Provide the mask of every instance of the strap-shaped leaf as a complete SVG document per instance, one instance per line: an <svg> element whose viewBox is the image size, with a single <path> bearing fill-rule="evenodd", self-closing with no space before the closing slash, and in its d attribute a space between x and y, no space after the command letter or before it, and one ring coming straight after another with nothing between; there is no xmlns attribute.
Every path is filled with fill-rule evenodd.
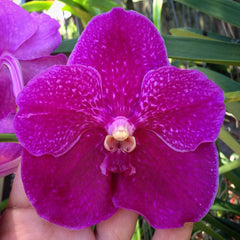
<svg viewBox="0 0 240 240"><path fill-rule="evenodd" d="M199 61L212 63L232 65L240 65L240 44L209 40L193 38L180 37L172 36L164 36L165 43L167 48L168 55L170 58L186 60Z"/></svg>
<svg viewBox="0 0 240 240"><path fill-rule="evenodd" d="M216 218L209 214L208 214L202 219L205 221L209 223L213 226L219 229L220 229L229 235L229 236L234 237L237 239L240 239L240 234L232 229L226 225L224 224Z"/></svg>
<svg viewBox="0 0 240 240"><path fill-rule="evenodd" d="M222 211L230 212L235 214L240 215L240 207L236 205L230 203L222 200L220 199L215 199L214 203L211 207L211 210L215 210Z"/></svg>
<svg viewBox="0 0 240 240"><path fill-rule="evenodd" d="M239 155L240 155L240 145L236 139L228 132L224 129L222 127L219 134L219 138L230 147L233 151Z"/></svg>
<svg viewBox="0 0 240 240"><path fill-rule="evenodd" d="M194 229L192 229L196 231L199 230L204 231L206 233L214 238L214 239L219 240L224 240L224 238L219 234L206 225L203 221L199 221L199 222L194 223Z"/></svg>
<svg viewBox="0 0 240 240"><path fill-rule="evenodd" d="M29 2L25 3L22 5L20 6L23 7L26 11L30 12L39 11L47 10L52 6L53 2L43 1L32 1L34 2Z"/></svg>
<svg viewBox="0 0 240 240"><path fill-rule="evenodd" d="M240 9L240 5L238 2L230 0L203 0L199 1L195 0L174 0L176 1L191 7L194 8L198 9L200 11L217 18L230 23L235 26L240 27L240 13L239 15Z"/></svg>
<svg viewBox="0 0 240 240"><path fill-rule="evenodd" d="M0 142L16 142L17 144L18 140L15 134L11 133L3 133L1 134L0 135Z"/></svg>

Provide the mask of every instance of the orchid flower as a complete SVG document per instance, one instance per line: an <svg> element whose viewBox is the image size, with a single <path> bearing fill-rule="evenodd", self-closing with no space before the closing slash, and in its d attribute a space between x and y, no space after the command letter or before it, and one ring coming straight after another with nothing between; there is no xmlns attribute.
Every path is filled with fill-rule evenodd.
<svg viewBox="0 0 240 240"><path fill-rule="evenodd" d="M152 23L145 17L133 11L125 11L120 8L115 8L111 11L100 15L92 19L79 39L66 66L55 66L35 77L23 90L16 99L19 109L14 124L17 137L23 146L22 167L22 179L26 193L31 203L41 217L59 225L73 229L79 229L93 225L112 216L120 208L132 210L144 216L154 228L173 228L182 226L186 222L197 221L205 215L212 203L217 189L218 173L218 158L215 143L224 115L223 92L218 86L197 70L181 70L169 65L164 42Z"/></svg>
<svg viewBox="0 0 240 240"><path fill-rule="evenodd" d="M22 8L9 0L1 0L0 17L0 100L0 133L13 133L13 118L16 111L16 106L15 99L18 94L31 78L51 66L56 64L60 65L66 63L66 57L62 54L54 56L50 56L51 52L58 47L61 41L61 37L58 31L59 26L58 22L47 15L34 13L30 14ZM16 143L0 143L0 177L12 173L16 168L19 162L19 158L21 154L21 146Z"/></svg>

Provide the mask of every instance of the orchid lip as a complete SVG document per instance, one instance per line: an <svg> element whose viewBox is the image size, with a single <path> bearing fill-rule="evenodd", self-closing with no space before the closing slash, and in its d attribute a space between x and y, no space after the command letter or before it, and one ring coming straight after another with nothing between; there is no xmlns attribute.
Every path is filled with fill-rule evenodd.
<svg viewBox="0 0 240 240"><path fill-rule="evenodd" d="M23 88L24 86L23 78L21 68L19 61L9 53L8 52L4 52L0 57L0 68L2 65L6 65L8 68L10 72L13 86L13 91L15 98Z"/></svg>
<svg viewBox="0 0 240 240"><path fill-rule="evenodd" d="M135 149L136 145L136 141L134 136L132 136L133 133L135 129L133 124L130 123L127 118L126 118L122 116L119 116L114 119L114 121L109 125L108 130L107 130L109 134L105 137L104 146L107 151L115 152L116 151L120 149L121 151L126 152L131 152Z"/></svg>

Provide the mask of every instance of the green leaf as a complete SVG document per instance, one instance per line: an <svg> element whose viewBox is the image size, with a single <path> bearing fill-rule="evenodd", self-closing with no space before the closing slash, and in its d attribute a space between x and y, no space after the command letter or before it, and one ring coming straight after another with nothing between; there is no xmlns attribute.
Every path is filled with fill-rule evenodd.
<svg viewBox="0 0 240 240"><path fill-rule="evenodd" d="M81 7L72 0L58 0L64 3L69 6L78 8Z"/></svg>
<svg viewBox="0 0 240 240"><path fill-rule="evenodd" d="M237 238L235 239L240 239L240 234L229 227L221 222L217 219L211 215L209 214L208 214L202 219L205 221L209 223L213 226L219 229L220 229L230 236L233 237Z"/></svg>
<svg viewBox="0 0 240 240"><path fill-rule="evenodd" d="M162 8L163 0L153 0L153 22L155 26L161 34L161 16Z"/></svg>
<svg viewBox="0 0 240 240"><path fill-rule="evenodd" d="M219 234L206 225L203 221L199 221L199 222L194 223L194 230L199 230L203 231L214 238L214 239L219 240L224 240L224 238Z"/></svg>
<svg viewBox="0 0 240 240"><path fill-rule="evenodd" d="M223 174L225 173L233 170L240 167L240 159L236 159L238 160L234 160L234 161L223 165L219 167L219 174Z"/></svg>
<svg viewBox="0 0 240 240"><path fill-rule="evenodd" d="M235 214L240 215L240 207L236 205L230 203L222 200L220 199L215 199L214 203L211 207L211 210L225 211L230 213L234 213Z"/></svg>
<svg viewBox="0 0 240 240"><path fill-rule="evenodd" d="M240 101L240 91L236 91L232 92L229 92L224 94L225 98L225 102L233 102Z"/></svg>
<svg viewBox="0 0 240 240"><path fill-rule="evenodd" d="M88 8L93 7L95 7L101 9L105 11L109 11L110 10L114 7L118 7L119 6L116 2L109 0L100 0L102 1L96 0L89 0L85 1L81 0L73 0L76 2L80 4L80 5L84 2Z"/></svg>
<svg viewBox="0 0 240 240"><path fill-rule="evenodd" d="M240 91L240 85L239 83L224 75L208 69L206 68L198 67L194 67L194 69L196 69L202 72L210 79L216 83L225 93L227 92Z"/></svg>
<svg viewBox="0 0 240 240"><path fill-rule="evenodd" d="M185 37L198 38L211 40L215 40L229 42L234 42L237 40L232 39L232 38L217 34L218 33L208 32L204 32L204 36L203 33L203 31L199 29L191 28L172 28L171 30L170 28L170 33L175 36Z"/></svg>
<svg viewBox="0 0 240 240"><path fill-rule="evenodd" d="M222 141L228 145L232 150L240 156L240 145L236 139L228 132L225 129L221 128L220 130L219 137Z"/></svg>
<svg viewBox="0 0 240 240"><path fill-rule="evenodd" d="M60 45L54 52L55 53L68 53L72 51L74 47L77 42L78 39L74 38L76 39L71 39L62 41Z"/></svg>
<svg viewBox="0 0 240 240"><path fill-rule="evenodd" d="M141 240L141 233L140 228L139 221L138 219L134 233L131 240Z"/></svg>
<svg viewBox="0 0 240 240"><path fill-rule="evenodd" d="M198 67L194 67L194 69L196 69L202 72L210 79L216 83L225 93L227 92L240 91L240 84L237 82L232 80L231 78L227 77L224 75L208 69L206 68ZM240 110L239 112L240 107L240 103L238 102L231 102L229 103L225 103L227 111L231 112L236 118L240 119Z"/></svg>
<svg viewBox="0 0 240 240"><path fill-rule="evenodd" d="M9 200L10 199L6 199L1 202L0 203L0 212L4 210L4 208L5 210L8 204Z"/></svg>
<svg viewBox="0 0 240 240"><path fill-rule="evenodd" d="M223 42L219 41L191 38L171 36L164 36L165 43L167 48L169 58L186 60L206 62L213 63L231 65L240 65L240 44Z"/></svg>
<svg viewBox="0 0 240 240"><path fill-rule="evenodd" d="M40 11L47 10L52 6L53 2L43 1L35 1L31 2L28 2L21 5L21 7L25 9L25 10L29 12Z"/></svg>
<svg viewBox="0 0 240 240"><path fill-rule="evenodd" d="M240 102L232 102L230 103L225 103L226 108L228 112L232 113L237 119L240 119L240 110L239 112L240 106Z"/></svg>
<svg viewBox="0 0 240 240"><path fill-rule="evenodd" d="M67 5L66 5L61 9L64 11L68 11L72 13L74 15L80 18L84 28L86 27L87 23L91 20L92 16L91 14L84 10L80 8Z"/></svg>
<svg viewBox="0 0 240 240"><path fill-rule="evenodd" d="M4 133L0 134L0 142L14 142L18 143L18 140L15 134L11 133Z"/></svg>
<svg viewBox="0 0 240 240"><path fill-rule="evenodd" d="M199 1L195 0L174 0L176 1L196 9L209 15L215 17L231 24L235 26L240 27L240 13L239 15L240 9L240 5L238 2L230 0L203 0Z"/></svg>
<svg viewBox="0 0 240 240"><path fill-rule="evenodd" d="M227 172L223 174L230 182L234 184L237 191L240 192L240 177L232 171L233 172Z"/></svg>

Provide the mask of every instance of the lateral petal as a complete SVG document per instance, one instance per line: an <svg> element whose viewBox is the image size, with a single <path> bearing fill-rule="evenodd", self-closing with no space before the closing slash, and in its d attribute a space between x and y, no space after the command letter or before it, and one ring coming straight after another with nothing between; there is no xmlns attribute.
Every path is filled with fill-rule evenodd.
<svg viewBox="0 0 240 240"><path fill-rule="evenodd" d="M59 156L67 152L79 139L86 130L97 127L104 127L105 119L105 111L102 106L101 80L97 71L90 67L76 65L74 66L55 66L32 79L26 87L18 94L17 102L19 109L14 121L15 132L21 144L32 154L36 156L47 154L51 154L55 156Z"/></svg>
<svg viewBox="0 0 240 240"><path fill-rule="evenodd" d="M196 149L198 145L204 142L211 142L215 141L217 137L224 118L225 111L223 91L213 82L200 72L196 70L181 70L174 67L162 67L157 70L147 73L142 84L141 98L138 107L132 120L136 128L143 128L151 130L169 146L176 151L191 151Z"/></svg>

